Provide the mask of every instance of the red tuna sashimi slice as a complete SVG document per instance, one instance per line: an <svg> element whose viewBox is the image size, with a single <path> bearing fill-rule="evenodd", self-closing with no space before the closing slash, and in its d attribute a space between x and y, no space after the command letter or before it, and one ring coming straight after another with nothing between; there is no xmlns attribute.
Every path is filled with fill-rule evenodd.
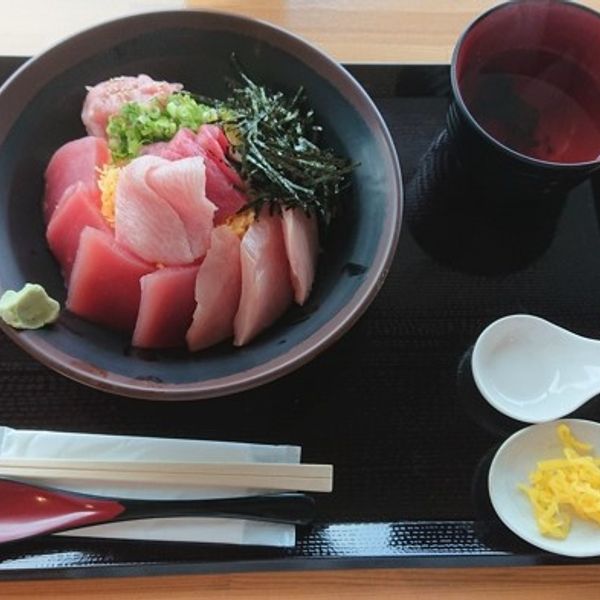
<svg viewBox="0 0 600 600"><path fill-rule="evenodd" d="M54 153L47 167L45 174L44 216L46 224L48 223L60 199L68 187L78 182L82 182L94 197L96 203L100 204L100 191L97 185L98 175L98 170L109 161L110 155L106 141L101 139L89 136L66 143Z"/></svg>
<svg viewBox="0 0 600 600"><path fill-rule="evenodd" d="M218 125L205 124L200 127L197 133L188 128L181 128L169 142L158 142L147 146L142 149L142 154L152 154L170 160L175 160L192 156L201 156L213 160L229 181L240 189L244 187L243 181L237 172L228 161L227 154L229 143L222 129Z"/></svg>
<svg viewBox="0 0 600 600"><path fill-rule="evenodd" d="M290 267L291 280L294 291L294 299L298 304L303 305L308 297L312 288L316 268L318 251L318 230L317 217L313 214L309 215L301 209L284 209L282 214L283 222L283 236Z"/></svg>
<svg viewBox="0 0 600 600"><path fill-rule="evenodd" d="M211 246L198 272L195 285L195 299L197 303L192 323L186 335L188 347L191 351L204 349L233 336L233 323L239 304L241 288L240 241L236 234L226 225L215 228L211 237Z"/></svg>
<svg viewBox="0 0 600 600"><path fill-rule="evenodd" d="M91 227L112 235L112 231L101 214L100 210L88 188L80 182L68 188L53 214L46 232L46 237L51 251L60 264L64 278L68 282L79 244L80 236L85 227Z"/></svg>
<svg viewBox="0 0 600 600"><path fill-rule="evenodd" d="M229 147L229 143L221 127L217 125L207 124L200 127L196 135L197 143L206 151L208 155L215 163L228 180L239 189L243 189L244 185L237 171L232 167L227 158L227 154Z"/></svg>
<svg viewBox="0 0 600 600"><path fill-rule="evenodd" d="M99 324L115 329L131 332L135 326L140 302L140 278L154 270L154 266L146 263L131 254L117 244L111 235L87 226L81 234L79 246L71 274L66 306L74 314Z"/></svg>
<svg viewBox="0 0 600 600"><path fill-rule="evenodd" d="M133 335L132 344L137 347L146 348L164 348L182 346L186 343L186 333L191 323L195 306L194 293L195 283L198 270L197 265L187 267L172 267L160 269L141 278L141 300L136 324Z"/></svg>
<svg viewBox="0 0 600 600"><path fill-rule="evenodd" d="M134 253L146 261L168 265L180 265L189 263L201 257L206 249L204 241L195 239L199 229L207 239L212 225L212 214L208 200L204 198L202 190L189 190L189 181L194 179L194 175L188 175L187 170L199 169L199 163L186 164L184 169L180 168L176 162L170 162L155 156L144 156L134 160L125 167L120 175L116 190L115 231L116 239ZM175 193L186 189L186 197L176 198L169 190L168 181L169 170L158 177L161 196L148 184L149 173L154 169L162 166L171 168L170 189ZM181 206L187 205L186 220L190 219L191 237L182 218L173 205L177 206L181 212ZM198 225L205 218L206 223ZM193 212L197 217L190 217Z"/></svg>
<svg viewBox="0 0 600 600"><path fill-rule="evenodd" d="M167 161L162 165L149 169L146 176L146 182L160 197L166 200L180 217L186 231L192 256L196 258L204 256L210 243L210 238L213 227L213 217L216 209L214 204L205 197L205 170L203 158L197 157L191 157L172 162Z"/></svg>
<svg viewBox="0 0 600 600"><path fill-rule="evenodd" d="M278 215L271 215L264 210L259 219L251 224L241 243L242 288L239 307L234 322L234 344L239 347L247 343L281 316L292 302L293 294L287 257L282 232L282 218Z"/></svg>
<svg viewBox="0 0 600 600"><path fill-rule="evenodd" d="M141 151L141 155L153 155L158 156L167 160L180 160L178 159L194 156L199 156L201 151L196 139L196 133L188 128L181 128L169 142L157 142L143 147Z"/></svg>
<svg viewBox="0 0 600 600"><path fill-rule="evenodd" d="M239 175L227 159L226 154L229 144L221 128L215 125L202 125L197 134L186 128L182 129L168 142L161 142L147 146L143 151L144 154L155 155L170 160L178 160L185 157L200 156L205 159L206 177L206 197L217 206L214 222L218 225L234 214L247 203L247 196L243 191L244 185Z"/></svg>
<svg viewBox="0 0 600 600"><path fill-rule="evenodd" d="M206 188L206 195L217 207L217 211L215 215L215 224L219 225L223 223L230 217L236 214L248 201L247 196L237 188L233 186L214 161L206 158L206 177L207 181Z"/></svg>
<svg viewBox="0 0 600 600"><path fill-rule="evenodd" d="M130 102L146 103L153 98L165 99L173 93L181 90L183 86L178 83L170 83L163 81L156 81L144 74L135 77L129 76L116 77L100 83L88 89L88 93L84 102L82 113L82 120L89 134L95 136L105 138L108 121L111 116L118 113L124 104Z"/></svg>

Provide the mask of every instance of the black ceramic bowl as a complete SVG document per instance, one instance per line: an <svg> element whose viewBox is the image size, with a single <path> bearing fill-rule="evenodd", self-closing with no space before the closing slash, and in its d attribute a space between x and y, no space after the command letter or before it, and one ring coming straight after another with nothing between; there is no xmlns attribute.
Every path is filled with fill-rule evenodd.
<svg viewBox="0 0 600 600"><path fill-rule="evenodd" d="M233 393L268 382L302 365L339 338L356 321L380 289L394 254L401 221L402 195L400 172L393 144L385 124L368 96L343 68L301 39L267 24L234 15L194 11L143 14L106 23L77 34L28 62L0 89L0 293L8 289L18 289L26 282L38 282L63 304L66 293L59 270L46 245L41 207L44 169L51 155L61 144L86 134L79 118L87 86L114 76L145 73L155 78L183 82L187 89L209 96L225 97L228 91L226 79L235 75L230 59L232 51L255 80L290 93L302 84L325 132L325 143L358 163L343 210L324 241L315 288L305 308L293 308L281 320L247 346L238 350L228 342L201 353L165 352L142 353L131 349L127 337L84 321L64 310L56 325L39 330L19 332L2 325L5 334L46 365L79 382L124 396L170 400L203 398Z"/></svg>

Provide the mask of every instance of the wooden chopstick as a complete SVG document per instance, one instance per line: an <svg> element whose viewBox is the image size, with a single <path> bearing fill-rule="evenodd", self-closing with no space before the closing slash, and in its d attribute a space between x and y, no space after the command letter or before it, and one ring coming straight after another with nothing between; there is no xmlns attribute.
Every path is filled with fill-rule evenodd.
<svg viewBox="0 0 600 600"><path fill-rule="evenodd" d="M333 484L333 466L324 464L271 463L216 463L121 461L99 461L51 459L0 458L0 476L7 477L57 479L78 479L88 481L147 483L178 485L198 485L298 491L331 492Z"/></svg>

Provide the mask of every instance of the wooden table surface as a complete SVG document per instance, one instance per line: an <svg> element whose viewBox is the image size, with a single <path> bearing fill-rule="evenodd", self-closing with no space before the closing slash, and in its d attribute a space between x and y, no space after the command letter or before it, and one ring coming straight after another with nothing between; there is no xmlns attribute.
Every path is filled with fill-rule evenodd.
<svg viewBox="0 0 600 600"><path fill-rule="evenodd" d="M206 8L242 13L280 25L308 39L340 61L424 63L448 62L457 36L476 15L496 3L489 0L148 0L104 0L100 1L66 0L29 0L23 3L0 0L0 55L26 56L37 53L63 37L104 20L131 13L157 9ZM600 566L583 566L498 569L415 569L300 572L82 580L7 582L0 584L0 599L18 598L159 599L181 600L191 598L214 599L320 599L324 598L415 599L515 599L600 598ZM584 4L600 10L600 0L586 0Z"/></svg>

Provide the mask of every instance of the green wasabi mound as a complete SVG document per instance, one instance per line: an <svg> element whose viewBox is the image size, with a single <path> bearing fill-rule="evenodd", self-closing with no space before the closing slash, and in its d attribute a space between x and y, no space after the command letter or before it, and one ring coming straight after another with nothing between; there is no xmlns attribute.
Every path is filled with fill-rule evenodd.
<svg viewBox="0 0 600 600"><path fill-rule="evenodd" d="M60 304L49 296L41 285L27 283L20 291L8 290L0 297L0 318L9 325L18 329L37 329L56 321L60 311Z"/></svg>

